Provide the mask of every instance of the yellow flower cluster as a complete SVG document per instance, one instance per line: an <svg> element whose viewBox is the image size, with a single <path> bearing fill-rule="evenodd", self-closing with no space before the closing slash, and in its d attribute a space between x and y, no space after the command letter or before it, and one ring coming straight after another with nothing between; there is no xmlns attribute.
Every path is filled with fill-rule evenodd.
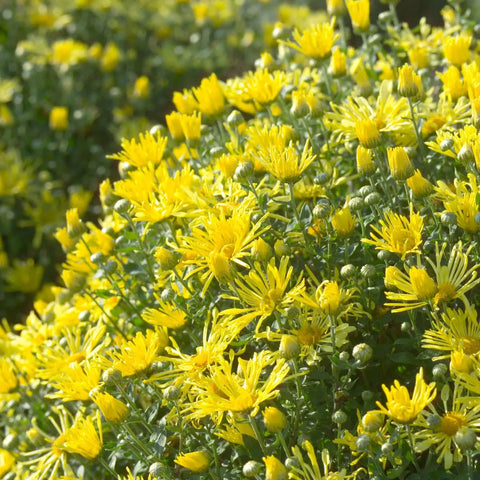
<svg viewBox="0 0 480 480"><path fill-rule="evenodd" d="M175 478L201 474L213 478L264 478L272 480L364 479L371 474L392 478L424 471L467 478L478 465L475 453L480 441L480 327L477 314L480 256L476 235L480 229L477 113L480 51L473 45L469 21L459 9L444 12L446 27L431 27L423 21L414 29L399 24L393 0L377 29L370 25L370 1L348 0L344 3L329 1L316 25L292 28L278 24L272 34L277 49L261 56L255 70L222 82L215 74L173 96L175 108L161 124L122 142L121 151L109 157L118 161L120 179L105 181L99 189L103 212L97 223L85 221L77 205L66 211L66 227L56 232L66 254L60 273L64 286L50 286L21 326L12 331L5 323L0 330L0 399L9 451L0 453L5 470L27 480L88 477ZM358 47L348 47L345 22L331 16L350 14ZM155 80L137 82L137 101L153 92ZM204 2L193 2L198 23L209 21Z"/></svg>

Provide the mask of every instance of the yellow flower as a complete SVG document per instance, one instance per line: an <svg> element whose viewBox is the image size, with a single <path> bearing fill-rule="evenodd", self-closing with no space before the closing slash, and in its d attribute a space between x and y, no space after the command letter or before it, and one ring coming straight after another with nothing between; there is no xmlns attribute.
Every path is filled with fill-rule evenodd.
<svg viewBox="0 0 480 480"><path fill-rule="evenodd" d="M68 129L69 123L69 115L68 108L59 106L53 108L50 113L49 121L49 125L52 130L60 131L64 131Z"/></svg>
<svg viewBox="0 0 480 480"><path fill-rule="evenodd" d="M469 183L456 178L454 181L454 187L453 191L448 185L441 181L437 181L438 187L435 188L436 193L435 197L443 202L446 211L454 213L456 217L458 225L467 232L474 234L480 230L480 224L475 219L477 214L479 213L477 201L477 197L480 191L476 178L473 174L468 174Z"/></svg>
<svg viewBox="0 0 480 480"><path fill-rule="evenodd" d="M90 392L91 398L101 411L106 420L110 422L115 424L121 422L127 417L128 413L128 407L121 401L117 399L111 395L107 392L101 392L95 389Z"/></svg>
<svg viewBox="0 0 480 480"><path fill-rule="evenodd" d="M315 25L304 31L295 30L294 35L294 39L296 43L292 42L285 42L285 44L299 51L303 54L316 60L320 60L330 56L332 48L339 35L334 33L335 21L335 16L330 23L326 23Z"/></svg>
<svg viewBox="0 0 480 480"><path fill-rule="evenodd" d="M177 111L183 114L191 115L194 111L199 110L198 103L195 98L192 92L188 90L184 90L182 93L178 92L174 92L173 97L173 102Z"/></svg>
<svg viewBox="0 0 480 480"><path fill-rule="evenodd" d="M413 175L414 171L413 167L406 151L403 147L396 147L392 148L387 148L387 156L391 174L394 179L399 180L405 180Z"/></svg>
<svg viewBox="0 0 480 480"><path fill-rule="evenodd" d="M278 387L283 383L289 372L289 367L284 358L277 360L278 356L264 350L259 353L255 352L249 360L239 358L234 360L237 365L232 365L232 361L228 362L220 359L216 365L211 365L210 376L202 376L190 381L189 396L190 402L185 404L184 412L187 420L197 421L209 415L213 422L219 425L227 412L233 413L240 412L253 416L257 414L262 403L276 398L279 392ZM266 373L271 366L270 373Z"/></svg>
<svg viewBox="0 0 480 480"><path fill-rule="evenodd" d="M200 112L211 117L215 117L221 114L225 108L225 99L221 85L214 73L211 76L202 80L199 87L193 89L193 93L197 101L198 107L197 107Z"/></svg>
<svg viewBox="0 0 480 480"><path fill-rule="evenodd" d="M87 45L81 42L71 39L70 39L56 41L52 46L51 61L55 64L68 66L77 64L87 59L88 49Z"/></svg>
<svg viewBox="0 0 480 480"><path fill-rule="evenodd" d="M134 138L130 140L124 139L121 141L122 152L107 156L107 158L117 160L121 162L125 162L137 168L144 167L151 164L156 166L162 162L167 142L167 137L162 137L159 131L153 134L147 131L139 134L138 140Z"/></svg>
<svg viewBox="0 0 480 480"><path fill-rule="evenodd" d="M450 353L450 369L457 374L466 374L468 375L472 373L474 369L473 361L471 356L466 354L462 350L457 351L455 350Z"/></svg>
<svg viewBox="0 0 480 480"><path fill-rule="evenodd" d="M259 104L262 107L268 106L275 101L285 83L285 73L281 71L276 71L271 73L266 69L251 72L244 78L243 85L243 93L244 101L252 101Z"/></svg>
<svg viewBox="0 0 480 480"><path fill-rule="evenodd" d="M405 424L409 424L413 422L424 408L432 402L436 395L435 383L426 384L423 378L423 367L416 376L416 381L413 393L411 398L406 387L401 385L396 379L389 390L384 384L382 387L387 399L385 408L380 402L376 402L381 412L388 416L398 423Z"/></svg>
<svg viewBox="0 0 480 480"><path fill-rule="evenodd" d="M196 452L183 453L179 454L175 459L175 463L193 472L200 473L204 472L208 469L210 461L210 457L206 453L202 451L194 451Z"/></svg>
<svg viewBox="0 0 480 480"><path fill-rule="evenodd" d="M398 71L398 93L405 97L415 97L421 90L421 77L414 72L412 66L405 63Z"/></svg>
<svg viewBox="0 0 480 480"><path fill-rule="evenodd" d="M249 272L248 275L235 279L236 289L238 297L227 297L235 300L239 300L248 306L225 309L220 314L224 316L235 316L232 322L237 325L241 324L246 325L256 317L260 317L257 322L256 329L258 331L263 321L275 311L279 311L291 304L296 296L304 294L304 282L300 281L291 289L287 290L288 285L293 272L293 267L289 265L289 261L288 257L281 257L279 268L275 266L275 258L272 258L266 267L266 272L259 263L255 263L255 269Z"/></svg>
<svg viewBox="0 0 480 480"><path fill-rule="evenodd" d="M337 210L332 217L331 222L334 229L338 234L339 236L346 237L350 236L353 232L355 228L355 217L353 217L348 207L341 208Z"/></svg>
<svg viewBox="0 0 480 480"><path fill-rule="evenodd" d="M329 70L333 76L338 77L346 74L347 65L346 64L346 55L337 47L333 49L332 54Z"/></svg>
<svg viewBox="0 0 480 480"><path fill-rule="evenodd" d="M356 153L356 159L357 169L358 173L364 175L368 175L376 171L376 165L373 160L373 156L371 150L366 148L361 145L358 145Z"/></svg>
<svg viewBox="0 0 480 480"><path fill-rule="evenodd" d="M376 122L369 118L364 118L356 121L355 126L355 132L358 139L362 147L370 149L377 147L380 143L380 133L377 126Z"/></svg>
<svg viewBox="0 0 480 480"><path fill-rule="evenodd" d="M287 421L285 416L280 410L275 407L269 406L271 407L266 407L262 413L264 420L265 426L268 432L275 433L282 431L287 425Z"/></svg>
<svg viewBox="0 0 480 480"><path fill-rule="evenodd" d="M462 462L464 451L458 441L458 434L465 429L475 432L473 439L475 443L480 423L480 410L478 404L474 406L468 397L462 397L464 390L455 387L453 395L449 399L452 409L448 409L445 401L444 413L439 413L433 404L428 407L433 413L420 415L417 420L415 426L423 429L414 433L416 450L421 452L427 450L434 451L438 455L437 464L443 461L445 470L450 470L454 462ZM473 385L479 381L472 375L462 375L455 378L455 386L458 387L458 382L468 388L470 378Z"/></svg>
<svg viewBox="0 0 480 480"><path fill-rule="evenodd" d="M367 31L370 26L370 0L346 0L346 5L354 28L362 32Z"/></svg>
<svg viewBox="0 0 480 480"><path fill-rule="evenodd" d="M201 133L201 113L194 113L191 115L180 114L179 119L180 124L182 128L183 133L187 141L192 142L196 142L200 139Z"/></svg>
<svg viewBox="0 0 480 480"><path fill-rule="evenodd" d="M110 72L114 70L118 63L120 59L120 51L115 43L108 43L105 47L103 51L103 55L101 61L101 66L102 70L106 72Z"/></svg>
<svg viewBox="0 0 480 480"><path fill-rule="evenodd" d="M336 282L332 281L325 281L318 287L315 296L319 306L321 310L328 314L334 315L338 313L341 304L343 293Z"/></svg>
<svg viewBox="0 0 480 480"><path fill-rule="evenodd" d="M429 65L429 57L428 55L429 51L423 44L412 47L408 52L409 59L411 64L416 70L421 69L427 68Z"/></svg>
<svg viewBox="0 0 480 480"><path fill-rule="evenodd" d="M1 449L0 450L0 478L1 478L8 472L9 472L15 461L15 459L7 450Z"/></svg>
<svg viewBox="0 0 480 480"><path fill-rule="evenodd" d="M286 467L274 456L270 456L266 457L262 457L266 467L266 473L265 480L288 480L288 473Z"/></svg>
<svg viewBox="0 0 480 480"><path fill-rule="evenodd" d="M58 438L54 441L54 446L69 453L75 453L80 455L89 460L92 460L98 456L103 446L103 441L101 423L98 410L97 415L84 417L79 414L76 418L74 424L68 429ZM95 428L94 420L97 427Z"/></svg>
<svg viewBox="0 0 480 480"><path fill-rule="evenodd" d="M296 181L311 163L315 160L316 156L312 152L312 147L309 148L309 141L307 140L300 156L295 145L291 143L287 146L281 149L270 147L266 152L261 151L259 160L266 170L279 180L288 183Z"/></svg>
<svg viewBox="0 0 480 480"><path fill-rule="evenodd" d="M444 92L450 95L453 101L457 100L461 97L467 95L467 88L462 80L460 70L456 66L452 65L442 74L437 72L438 77L440 78L443 84L443 88Z"/></svg>
<svg viewBox="0 0 480 480"><path fill-rule="evenodd" d="M226 216L223 212L218 214L212 213L205 217L199 217L198 221L191 229L191 236L181 237L181 245L178 251L187 257L184 263L194 265L194 269L188 274L189 277L198 272L205 271L200 278L204 283L202 292L205 293L216 273L225 273L229 274L233 265L248 266L241 258L249 255L248 251L257 237L265 231L261 226L263 219L250 227L250 214L238 208L233 211L232 216Z"/></svg>
<svg viewBox="0 0 480 480"><path fill-rule="evenodd" d="M455 66L459 67L463 64L469 61L471 57L470 48L472 40L472 36L464 33L456 36L447 36L443 37L443 52L445 57L447 61L451 63Z"/></svg>
<svg viewBox="0 0 480 480"><path fill-rule="evenodd" d="M368 239L362 239L363 242L370 244L375 245L377 250L384 250L400 254L402 259L405 259L406 255L410 253L420 253L419 247L422 242L422 238L423 220L419 213L413 213L413 205L410 205L410 218L395 213L391 211L385 213L384 220L380 220L381 231L376 227L372 225L372 229L375 233L370 233L372 240Z"/></svg>
<svg viewBox="0 0 480 480"><path fill-rule="evenodd" d="M462 310L458 310L448 308L442 313L440 318L436 318L432 323L433 328L425 331L423 335L422 346L426 348L444 352L461 351L468 355L474 355L480 352L480 323L477 318L477 313L475 309L469 308ZM433 358L435 360L441 360L449 357L448 353Z"/></svg>
<svg viewBox="0 0 480 480"><path fill-rule="evenodd" d="M408 186L411 190L414 196L418 198L423 198L428 196L432 193L434 188L433 184L423 177L420 171L417 169L412 176L407 179L406 182Z"/></svg>
<svg viewBox="0 0 480 480"><path fill-rule="evenodd" d="M145 99L149 97L150 93L150 82L148 77L146 76L141 76L136 79L134 86L133 95L133 96L138 98Z"/></svg>
<svg viewBox="0 0 480 480"><path fill-rule="evenodd" d="M187 317L184 311L180 309L174 304L164 302L160 302L159 308L148 308L143 312L142 317L148 324L175 329L181 328L187 321Z"/></svg>
<svg viewBox="0 0 480 480"><path fill-rule="evenodd" d="M8 393L17 387L18 382L11 363L7 358L0 358L0 395L3 394Z"/></svg>
<svg viewBox="0 0 480 480"><path fill-rule="evenodd" d="M327 0L327 12L332 16L340 17L346 13L346 8L344 2L344 0Z"/></svg>
<svg viewBox="0 0 480 480"><path fill-rule="evenodd" d="M167 333L163 330L156 330L148 329L145 335L139 331L131 341L125 341L119 345L119 351L115 351L110 354L111 360L104 359L106 366L119 370L123 376L130 376L143 371L151 365L155 360L157 355L161 349L165 348L168 342Z"/></svg>
<svg viewBox="0 0 480 480"><path fill-rule="evenodd" d="M184 138L184 134L182 126L181 121L183 114L175 111L170 114L165 116L166 123L169 131L171 135L174 140L180 140Z"/></svg>

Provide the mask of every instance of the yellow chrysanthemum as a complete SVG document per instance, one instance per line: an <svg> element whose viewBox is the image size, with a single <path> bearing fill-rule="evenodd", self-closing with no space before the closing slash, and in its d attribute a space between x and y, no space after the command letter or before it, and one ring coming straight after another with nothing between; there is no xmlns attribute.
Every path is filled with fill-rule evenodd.
<svg viewBox="0 0 480 480"><path fill-rule="evenodd" d="M413 212L413 204L410 207L410 218L395 213L391 211L385 213L384 220L380 220L381 230L374 226L371 227L374 232L370 234L372 239L362 239L363 242L373 245L379 250L384 250L401 255L401 259L405 259L406 255L410 253L420 253L419 248L422 242L423 219L420 214Z"/></svg>
<svg viewBox="0 0 480 480"><path fill-rule="evenodd" d="M435 383L426 384L423 378L423 367L416 376L416 381L413 393L411 398L406 386L401 385L396 379L390 389L383 385L382 388L386 396L386 408L380 402L376 402L381 412L388 416L397 423L404 424L409 424L413 422L424 408L432 402L436 395Z"/></svg>
<svg viewBox="0 0 480 480"><path fill-rule="evenodd" d="M335 16L330 23L324 23L319 25L315 25L306 30L301 31L297 30L294 33L294 39L296 43L292 42L285 42L285 44L299 51L303 54L316 60L320 60L330 56L332 48L339 35L334 33L335 21Z"/></svg>

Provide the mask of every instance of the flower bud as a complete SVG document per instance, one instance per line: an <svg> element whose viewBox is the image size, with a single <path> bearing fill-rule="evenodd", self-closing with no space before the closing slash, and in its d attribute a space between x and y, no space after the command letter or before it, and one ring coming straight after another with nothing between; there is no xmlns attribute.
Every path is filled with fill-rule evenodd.
<svg viewBox="0 0 480 480"><path fill-rule="evenodd" d="M367 434L363 434L359 436L358 436L355 443L356 449L360 451L364 451L368 449L370 445L371 441L370 436Z"/></svg>
<svg viewBox="0 0 480 480"><path fill-rule="evenodd" d="M477 437L474 430L465 426L460 428L457 432L454 437L455 442L462 452L464 452L473 449L477 441Z"/></svg>
<svg viewBox="0 0 480 480"><path fill-rule="evenodd" d="M456 225L457 223L457 218L455 213L453 212L445 212L441 215L440 219L443 224L448 225Z"/></svg>
<svg viewBox="0 0 480 480"><path fill-rule="evenodd" d="M274 246L274 250L276 255L280 257L290 255L291 251L291 250L288 244L284 241L280 239L279 239L275 241Z"/></svg>
<svg viewBox="0 0 480 480"><path fill-rule="evenodd" d="M163 395L166 400L173 401L177 400L181 395L181 390L177 387L173 385L170 386L164 389L163 394Z"/></svg>
<svg viewBox="0 0 480 480"><path fill-rule="evenodd" d="M276 433L281 431L285 428L287 423L285 415L278 409L274 407L266 407L262 413L266 429L271 433Z"/></svg>
<svg viewBox="0 0 480 480"><path fill-rule="evenodd" d="M459 162L465 165L472 161L474 161L474 154L471 145L465 144L464 144L458 152L457 154L457 158Z"/></svg>
<svg viewBox="0 0 480 480"><path fill-rule="evenodd" d="M420 77L413 72L411 65L406 64L399 68L398 75L398 92L401 96L408 97L412 97L416 96L419 92L418 82L420 81Z"/></svg>
<svg viewBox="0 0 480 480"><path fill-rule="evenodd" d="M284 334L281 339L279 350L280 353L284 358L289 359L296 358L300 354L301 348L300 344L296 336Z"/></svg>
<svg viewBox="0 0 480 480"><path fill-rule="evenodd" d="M362 418L362 425L365 431L372 433L379 430L382 426L384 422L384 416L381 412L371 411L365 414Z"/></svg>
<svg viewBox="0 0 480 480"><path fill-rule="evenodd" d="M245 121L243 116L240 111L239 111L235 109L228 115L227 119L227 123L232 126L234 127L238 127L240 125Z"/></svg>
<svg viewBox="0 0 480 480"><path fill-rule="evenodd" d="M253 478L261 472L263 468L262 464L256 461L252 460L251 460L244 464L242 471L243 475L248 478Z"/></svg>
<svg viewBox="0 0 480 480"><path fill-rule="evenodd" d="M454 142L452 138L445 138L440 144L440 150L444 152L450 150L454 147Z"/></svg>
<svg viewBox="0 0 480 480"><path fill-rule="evenodd" d="M273 255L273 251L269 244L261 238L257 238L253 243L251 249L251 255L253 260L263 262L261 261L268 262Z"/></svg>
<svg viewBox="0 0 480 480"><path fill-rule="evenodd" d="M393 148L388 148L387 153L388 161L392 177L397 180L405 180L410 177L414 174L414 169L409 158L407 153L403 147L395 147Z"/></svg>
<svg viewBox="0 0 480 480"><path fill-rule="evenodd" d="M393 451L393 444L389 442L384 442L386 443L382 444L381 449L383 455L390 455Z"/></svg>
<svg viewBox="0 0 480 480"><path fill-rule="evenodd" d="M276 457L272 456L262 457L266 467L266 471L265 480L288 480L288 473L286 468Z"/></svg>
<svg viewBox="0 0 480 480"><path fill-rule="evenodd" d="M356 210L361 210L364 206L364 202L363 198L359 197L354 197L348 201L348 208L351 210L355 211Z"/></svg>
<svg viewBox="0 0 480 480"><path fill-rule="evenodd" d="M336 423L338 424L342 424L344 423L348 420L348 416L347 415L344 411L340 410L336 410L332 416L332 420Z"/></svg>
<svg viewBox="0 0 480 480"><path fill-rule="evenodd" d="M340 271L340 276L341 274L342 278L348 279L351 278L355 276L356 270L355 266L351 264L347 264L342 267Z"/></svg>
<svg viewBox="0 0 480 480"><path fill-rule="evenodd" d="M360 343L362 344L357 344L353 349L352 354L353 358L358 361L364 363L370 360L373 354L373 350L372 349L369 345L365 343Z"/></svg>
<svg viewBox="0 0 480 480"><path fill-rule="evenodd" d="M169 250L164 247L158 247L156 250L154 255L160 266L161 270L167 271L172 269L176 266L178 262L178 258L174 251Z"/></svg>
<svg viewBox="0 0 480 480"><path fill-rule="evenodd" d="M377 192L372 192L365 197L365 204L368 206L373 206L379 204L381 200L381 195Z"/></svg>
<svg viewBox="0 0 480 480"><path fill-rule="evenodd" d="M376 276L376 267L370 264L366 264L361 267L360 273L362 277L366 279L373 278Z"/></svg>
<svg viewBox="0 0 480 480"><path fill-rule="evenodd" d="M436 431L441 427L442 422L442 418L437 414L432 414L427 417L426 421L428 428L435 432Z"/></svg>
<svg viewBox="0 0 480 480"><path fill-rule="evenodd" d="M374 173L377 167L374 161L373 162L373 157L371 149L366 148L362 145L358 145L356 152L356 158L357 170L359 174L364 175L368 175Z"/></svg>
<svg viewBox="0 0 480 480"><path fill-rule="evenodd" d="M156 477L160 477L164 472L165 474L165 469L164 465L160 462L156 462L152 464L151 464L148 471L150 476Z"/></svg>
<svg viewBox="0 0 480 480"><path fill-rule="evenodd" d="M318 219L322 219L327 217L330 213L331 208L329 203L328 200L319 200L317 204L315 206L312 213L313 213L314 218Z"/></svg>
<svg viewBox="0 0 480 480"><path fill-rule="evenodd" d="M120 199L115 203L113 208L118 214L122 214L127 213L130 207L130 202L126 199Z"/></svg>
<svg viewBox="0 0 480 480"><path fill-rule="evenodd" d="M448 367L443 363L439 363L434 366L432 370L432 374L435 378L440 379L441 379L445 376L448 371Z"/></svg>
<svg viewBox="0 0 480 480"><path fill-rule="evenodd" d="M234 175L233 177L235 181L240 182L246 180L253 174L254 170L253 164L249 162L241 162L235 170Z"/></svg>

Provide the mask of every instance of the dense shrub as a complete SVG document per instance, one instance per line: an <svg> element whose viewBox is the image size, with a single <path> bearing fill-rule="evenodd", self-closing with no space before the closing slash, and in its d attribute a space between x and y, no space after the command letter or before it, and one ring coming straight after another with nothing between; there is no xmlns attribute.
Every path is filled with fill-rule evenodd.
<svg viewBox="0 0 480 480"><path fill-rule="evenodd" d="M368 0L347 0L354 31L348 30L344 3L331 0L328 15L313 26L291 30L279 24L273 33L279 48L258 58L256 69L221 82L213 73L193 88L174 93L175 110L159 124L124 142L112 158L119 163L120 180L105 180L100 188L103 213L96 223L84 221L75 207L66 211L67 227L55 233L66 253L62 274L64 286L53 287L37 301L23 328L1 330L0 374L3 440L0 476L33 480L52 478L170 478L341 479L472 478L478 467L480 421L479 382L480 325L477 317L479 252L479 50L472 34L473 25L454 1L441 10L445 26L432 28L424 19L414 28L398 24L394 3L371 26Z"/></svg>

